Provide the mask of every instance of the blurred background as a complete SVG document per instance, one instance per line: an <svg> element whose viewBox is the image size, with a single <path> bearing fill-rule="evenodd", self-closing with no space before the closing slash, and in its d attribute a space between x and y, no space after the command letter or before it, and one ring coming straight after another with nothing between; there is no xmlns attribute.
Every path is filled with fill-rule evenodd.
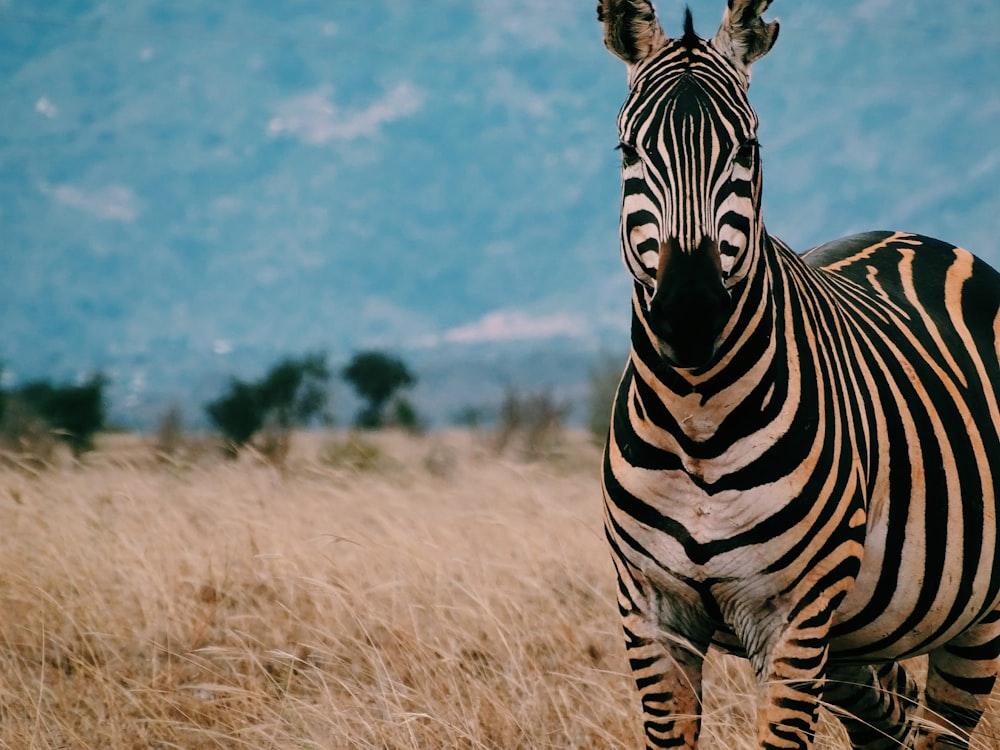
<svg viewBox="0 0 1000 750"><path fill-rule="evenodd" d="M619 367L627 349L629 279L618 257L618 163L615 117L625 94L625 66L604 50L592 0L243 0L227 3L196 0L0 0L0 387L11 391L42 380L103 391L109 423L149 431L168 413L194 427L208 423L207 405L237 394L233 378L260 386L286 363L344 374L363 352L375 352L405 366L409 405L427 426L467 423L501 409L513 390L548 394L571 421L588 419L583 403L597 371ZM906 229L947 239L1000 266L1000 130L1000 5L990 0L944 3L927 0L843 0L835 4L776 1L768 15L782 19L781 36L773 52L755 66L751 97L760 117L767 228L799 250L865 229ZM367 398L342 378L323 378L331 389L324 418L349 422ZM698 32L708 38L717 28L723 0L690 0ZM667 33L680 34L684 4L662 0L656 5Z"/></svg>

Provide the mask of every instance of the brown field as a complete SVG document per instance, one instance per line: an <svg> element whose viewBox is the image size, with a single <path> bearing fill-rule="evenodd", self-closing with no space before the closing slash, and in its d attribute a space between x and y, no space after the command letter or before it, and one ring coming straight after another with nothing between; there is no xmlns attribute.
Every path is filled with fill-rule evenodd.
<svg viewBox="0 0 1000 750"><path fill-rule="evenodd" d="M624 662L610 564L601 533L597 450L581 438L551 457L533 462L498 457L476 437L461 433L412 438L387 433L366 449L328 438L300 438L284 472L249 457L230 463L208 454L158 463L137 437L108 441L81 466L61 465L39 472L7 466L0 475L0 749L244 748L290 750L357 748L639 748L638 709ZM703 748L751 749L755 689L743 661L711 655ZM817 749L847 748L839 727L825 720ZM974 746L995 749L999 709Z"/></svg>

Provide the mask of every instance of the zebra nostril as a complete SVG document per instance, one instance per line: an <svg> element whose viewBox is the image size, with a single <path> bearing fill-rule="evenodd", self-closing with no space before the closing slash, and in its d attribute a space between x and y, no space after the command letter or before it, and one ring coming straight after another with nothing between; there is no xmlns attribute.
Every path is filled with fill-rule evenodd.
<svg viewBox="0 0 1000 750"><path fill-rule="evenodd" d="M658 264L656 276L657 291L665 281L667 276L670 272L670 268L677 263L677 259L684 254L676 237L671 237L660 244L658 258Z"/></svg>
<svg viewBox="0 0 1000 750"><path fill-rule="evenodd" d="M671 360L679 366L691 367L705 364L714 353L717 340L724 328L732 310L731 299L723 284L717 243L705 236L693 251L684 251L676 239L672 238L662 243L658 268L656 290L649 302L650 328Z"/></svg>

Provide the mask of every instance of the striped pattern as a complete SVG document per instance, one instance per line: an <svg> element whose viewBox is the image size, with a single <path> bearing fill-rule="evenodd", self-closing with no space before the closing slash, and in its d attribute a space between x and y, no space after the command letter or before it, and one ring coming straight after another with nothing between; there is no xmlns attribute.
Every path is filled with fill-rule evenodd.
<svg viewBox="0 0 1000 750"><path fill-rule="evenodd" d="M655 286L662 237L675 237L683 247L696 247L719 213L729 213L732 225L726 224L720 238L725 266L730 265L744 245L747 228L743 218L752 208L749 182L728 180L731 161L736 155L741 159L737 167L749 175L756 159L756 141L748 135L756 132L757 120L735 71L713 72L720 59L708 48L678 43L670 46L655 68L645 70L641 87L633 88L628 101L621 111L618 124L622 142L623 160L623 220L621 226L624 260L635 277L648 285ZM678 122L682 126L674 132L667 123ZM706 158L695 160L686 157L694 152ZM746 268L736 272L733 279L745 276Z"/></svg>
<svg viewBox="0 0 1000 750"><path fill-rule="evenodd" d="M619 579L618 598L629 661L640 694L647 747L697 747L703 654L713 645L748 657L762 686L757 731L760 748L809 748L822 703L841 713L855 748L964 747L985 708L1000 664L1000 581L996 486L1000 479L1000 275L965 251L932 238L877 231L833 242L799 256L765 231L760 216L761 177L755 115L746 98L750 63L773 45L778 26L760 21L768 1L731 0L719 34L708 43L695 36L689 13L685 33L674 41L641 26L657 22L645 0L602 0L598 17L619 30L607 46L629 64L630 93L619 117L623 170L621 241L625 264L635 278L631 354L616 397L604 466L606 533ZM930 653L928 682L922 691L896 661ZM663 42L640 59L618 38L628 29Z"/></svg>

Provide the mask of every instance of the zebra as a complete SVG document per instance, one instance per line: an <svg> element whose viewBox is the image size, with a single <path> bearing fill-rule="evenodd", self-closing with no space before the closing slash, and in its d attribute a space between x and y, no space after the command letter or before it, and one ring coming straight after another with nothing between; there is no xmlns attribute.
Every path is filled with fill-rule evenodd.
<svg viewBox="0 0 1000 750"><path fill-rule="evenodd" d="M997 481L1000 476L1000 274L962 248L919 235L881 230L839 239L799 255L765 229L761 216L761 167L756 114L747 99L752 64L773 48L780 24L762 19L772 0L728 0L719 29L711 40L698 37L688 9L681 38L667 37L649 0L599 0L605 46L627 64L629 92L618 118L622 173L620 236L622 257L633 278L631 349L613 404L603 464L605 534L613 558L626 653L642 707L647 748L695 748L698 743L704 655L711 646L748 658L759 684L756 730L759 747L771 750L812 746L821 705L840 717L855 749L966 747L985 709L1000 667L1000 554L998 550ZM922 689L899 661L928 653L927 683Z"/></svg>

